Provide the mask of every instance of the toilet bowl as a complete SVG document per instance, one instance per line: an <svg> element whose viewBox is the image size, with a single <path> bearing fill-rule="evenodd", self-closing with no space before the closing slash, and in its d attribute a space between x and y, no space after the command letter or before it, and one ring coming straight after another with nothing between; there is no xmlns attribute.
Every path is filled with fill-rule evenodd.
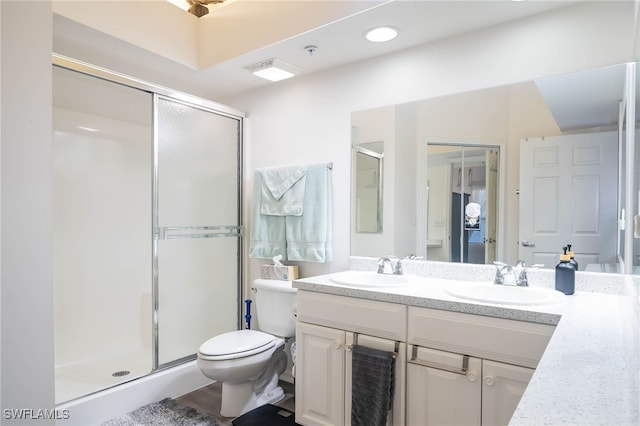
<svg viewBox="0 0 640 426"><path fill-rule="evenodd" d="M285 339L295 336L295 322L292 313L295 302L296 289L291 286L291 281L255 280L253 288L255 292L256 309L261 330L240 330L223 333L208 340L200 346L197 356L197 365L205 376L222 383L221 415L225 417L235 417L267 403L274 403L284 398L284 391L278 385L279 376L284 372L287 366L287 357L284 351Z"/></svg>

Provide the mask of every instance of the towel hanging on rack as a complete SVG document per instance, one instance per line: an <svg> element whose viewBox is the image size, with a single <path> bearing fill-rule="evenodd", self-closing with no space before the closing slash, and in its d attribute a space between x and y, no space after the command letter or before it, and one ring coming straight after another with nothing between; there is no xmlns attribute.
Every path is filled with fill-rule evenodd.
<svg viewBox="0 0 640 426"><path fill-rule="evenodd" d="M332 163L321 163L301 166L287 166L280 168L257 169L254 174L254 186L252 199L249 256L251 258L272 258L277 255L282 255L284 260L327 262L332 260L332 198L331 177ZM275 193L268 189L267 210L278 214L264 213L263 207L265 180L265 175L270 175L266 180L273 179ZM275 196L283 194L280 199L285 198L288 191L293 191L285 201L288 205L273 203ZM282 214L297 211L301 214ZM306 171L302 177L301 170ZM287 185L289 189L282 191ZM302 188L304 192L296 192ZM295 204L299 207L292 208Z"/></svg>
<svg viewBox="0 0 640 426"><path fill-rule="evenodd" d="M299 216L303 214L303 204L305 192L307 168L306 164L300 166L278 167L271 167L260 170L262 177L262 185L260 207L260 212L265 215L286 216Z"/></svg>
<svg viewBox="0 0 640 426"><path fill-rule="evenodd" d="M394 388L395 358L394 353L354 344L352 348L352 403L351 422L352 426L386 426L388 414L392 407Z"/></svg>
<svg viewBox="0 0 640 426"><path fill-rule="evenodd" d="M303 205L304 212L301 216L287 217L286 221L287 259L291 260L320 262L327 262L332 260L332 199L331 170L326 163L309 165L307 170L305 194Z"/></svg>

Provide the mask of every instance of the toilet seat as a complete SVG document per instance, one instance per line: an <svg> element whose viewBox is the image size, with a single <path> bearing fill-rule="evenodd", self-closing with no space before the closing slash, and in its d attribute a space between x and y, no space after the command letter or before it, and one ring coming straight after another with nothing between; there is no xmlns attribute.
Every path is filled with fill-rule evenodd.
<svg viewBox="0 0 640 426"><path fill-rule="evenodd" d="M277 339L272 335L262 332L254 330L236 330L238 331L227 332L209 339L200 346L198 355L201 359L214 361L219 360L225 360L244 357L263 352L272 348L275 344Z"/></svg>

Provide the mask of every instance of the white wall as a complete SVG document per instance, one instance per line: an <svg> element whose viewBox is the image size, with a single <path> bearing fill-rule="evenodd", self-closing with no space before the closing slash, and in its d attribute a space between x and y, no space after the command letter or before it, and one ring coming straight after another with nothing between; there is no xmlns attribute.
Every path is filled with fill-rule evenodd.
<svg viewBox="0 0 640 426"><path fill-rule="evenodd" d="M19 422L5 418L4 409L51 409L54 403L53 295L52 247L51 156L51 3L46 1L1 1L1 83L2 88L1 179L1 242L2 246L1 307L1 366L2 424L26 423L54 424L43 420Z"/></svg>
<svg viewBox="0 0 640 426"><path fill-rule="evenodd" d="M505 25L454 38L324 72L285 81L222 101L249 114L247 177L256 168L282 164L315 161L333 161L335 225L334 230L335 261L330 265L301 264L301 273L305 276L339 270L347 267L349 252L350 150L351 112L370 108L530 80L539 77L599 67L639 59L633 56L633 3L601 3L588 2ZM507 182L517 182L517 153L507 152ZM518 206L515 195L505 202L506 212ZM255 260L249 278L255 278Z"/></svg>

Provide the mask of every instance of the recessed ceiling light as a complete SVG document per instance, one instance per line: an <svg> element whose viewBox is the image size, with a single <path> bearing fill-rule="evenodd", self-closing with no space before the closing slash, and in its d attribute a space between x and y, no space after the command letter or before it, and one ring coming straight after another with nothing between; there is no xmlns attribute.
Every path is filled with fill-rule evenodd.
<svg viewBox="0 0 640 426"><path fill-rule="evenodd" d="M372 42L384 42L389 41L397 37L398 31L396 28L388 26L378 27L370 30L365 34L366 39Z"/></svg>
<svg viewBox="0 0 640 426"><path fill-rule="evenodd" d="M272 81L278 81L292 77L302 70L298 67L287 63L276 58L271 59L267 60L251 65L244 67L255 75Z"/></svg>

